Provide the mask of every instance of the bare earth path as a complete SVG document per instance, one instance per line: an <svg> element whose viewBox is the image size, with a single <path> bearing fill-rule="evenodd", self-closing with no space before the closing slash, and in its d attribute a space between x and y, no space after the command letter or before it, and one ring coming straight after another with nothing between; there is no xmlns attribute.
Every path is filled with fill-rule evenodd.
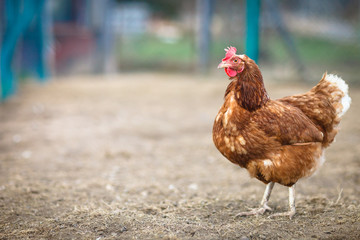
<svg viewBox="0 0 360 240"><path fill-rule="evenodd" d="M297 214L293 220L286 218L268 219L267 215L259 217L235 217L237 213L258 205L265 186L257 180L249 178L246 171L230 163L219 154L212 143L211 132L213 120L222 102L222 96L228 83L223 76L207 81L186 75L146 74L125 75L109 77L75 77L55 80L43 86L29 84L23 87L18 96L0 106L0 239L312 239L360 239L360 98L360 89L351 88L352 106L343 120L337 140L326 153L327 161L315 177L300 181L297 187ZM265 82L271 97L275 98L304 91L311 87L297 84L278 84ZM287 210L287 188L276 185L269 205L277 212Z"/></svg>

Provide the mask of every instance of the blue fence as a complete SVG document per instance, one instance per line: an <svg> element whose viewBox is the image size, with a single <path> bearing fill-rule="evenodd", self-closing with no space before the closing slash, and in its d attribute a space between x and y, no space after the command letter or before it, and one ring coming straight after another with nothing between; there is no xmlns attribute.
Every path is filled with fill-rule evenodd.
<svg viewBox="0 0 360 240"><path fill-rule="evenodd" d="M1 99L4 100L16 92L18 75L17 77L14 73L14 58L16 47L23 38L25 44L24 49L31 50L33 54L26 54L32 57L28 62L36 72L39 80L44 81L48 76L48 70L45 51L47 38L45 26L46 22L45 4L46 0L5 0L2 10L3 12L1 21L4 23L4 32L1 45L0 64L1 95Z"/></svg>

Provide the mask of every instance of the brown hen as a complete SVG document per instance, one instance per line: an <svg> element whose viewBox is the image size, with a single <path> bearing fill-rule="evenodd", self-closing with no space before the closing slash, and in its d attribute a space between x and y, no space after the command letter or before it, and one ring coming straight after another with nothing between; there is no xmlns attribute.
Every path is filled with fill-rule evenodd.
<svg viewBox="0 0 360 240"><path fill-rule="evenodd" d="M286 97L276 100L270 100L264 86L261 72L255 62L245 55L237 55L235 47L226 48L226 55L218 67L224 68L231 81L225 92L225 101L216 117L213 128L213 140L218 150L231 162L247 169L250 175L267 184L260 208L247 212L243 212L237 215L257 215L272 209L268 206L268 201L275 182L289 187L289 204L290 208L289 212L274 214L270 216L282 216L286 215L292 218L295 213L295 183L301 178L310 176L324 163L324 151L334 139L340 119L350 106L351 100L348 94L348 86L342 79L334 75L329 75L325 73L319 83L308 92L303 94Z"/></svg>

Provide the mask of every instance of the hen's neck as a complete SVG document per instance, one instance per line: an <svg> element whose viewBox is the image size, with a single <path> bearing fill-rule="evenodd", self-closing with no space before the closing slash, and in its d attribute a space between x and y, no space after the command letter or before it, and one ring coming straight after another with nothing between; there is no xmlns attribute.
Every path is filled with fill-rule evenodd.
<svg viewBox="0 0 360 240"><path fill-rule="evenodd" d="M241 107L249 111L254 111L256 110L268 102L269 98L264 85L261 73L259 69L253 69L251 68L237 75L232 81L227 88L225 96L230 92L234 92L235 99Z"/></svg>

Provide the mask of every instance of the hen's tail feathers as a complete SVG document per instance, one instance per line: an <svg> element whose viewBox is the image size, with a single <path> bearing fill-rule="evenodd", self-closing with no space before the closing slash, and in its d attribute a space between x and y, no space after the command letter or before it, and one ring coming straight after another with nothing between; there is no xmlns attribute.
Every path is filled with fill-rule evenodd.
<svg viewBox="0 0 360 240"><path fill-rule="evenodd" d="M337 75L330 74L325 77L326 80L337 87L341 92L342 93L334 93L334 95L339 94L340 97L341 95L340 104L342 105L337 108L336 107L337 115L339 118L341 117L347 112L349 108L351 103L351 99L349 95L348 94L348 86L343 79L337 76Z"/></svg>
<svg viewBox="0 0 360 240"><path fill-rule="evenodd" d="M326 147L333 141L338 131L338 125L340 122L342 117L349 108L351 103L351 99L348 94L348 86L343 79L335 75L325 73L322 78L320 82L315 87L315 95L319 94L319 96L325 96L328 102L333 108L333 114L327 111L329 108L323 110L328 113L328 121L322 121L322 118L327 119L325 116L317 116L317 120L321 123L325 131L323 146Z"/></svg>
<svg viewBox="0 0 360 240"><path fill-rule="evenodd" d="M322 80L320 82L317 86L317 87L322 88L324 88L330 93L331 97L330 101L336 111L336 116L338 120L346 113L349 108L351 103L351 99L349 95L348 94L348 86L343 79L338 76L333 74L329 74L325 73L323 76Z"/></svg>

